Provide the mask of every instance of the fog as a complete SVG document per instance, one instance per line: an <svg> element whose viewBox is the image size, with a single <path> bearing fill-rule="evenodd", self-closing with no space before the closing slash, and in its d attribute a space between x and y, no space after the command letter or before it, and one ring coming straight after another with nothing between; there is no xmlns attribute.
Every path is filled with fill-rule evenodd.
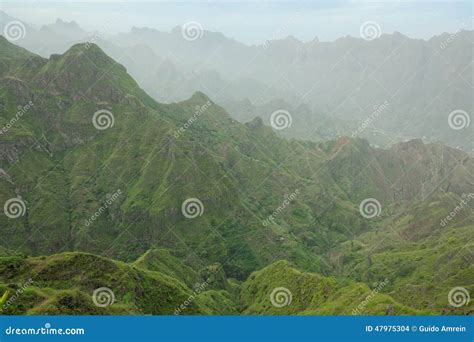
<svg viewBox="0 0 474 342"><path fill-rule="evenodd" d="M156 100L166 103L185 100L197 91L203 92L223 107L238 121L246 122L260 116L266 125L271 125L271 114L277 110L284 110L291 114L292 126L277 132L289 138L318 141L347 136L367 138L376 147L388 147L397 142L418 138L428 142L441 142L472 153L474 130L470 123L473 106L472 99L472 16L465 2L405 3L357 3L349 2L306 4L275 3L271 4L242 3L238 4L158 3L81 3L67 4L34 2L30 5L5 2L0 17L0 25L5 35L7 23L17 20L24 24L24 34L14 43L47 58L54 53L62 53L75 43L86 42L97 44L108 54L123 65L145 91Z"/></svg>

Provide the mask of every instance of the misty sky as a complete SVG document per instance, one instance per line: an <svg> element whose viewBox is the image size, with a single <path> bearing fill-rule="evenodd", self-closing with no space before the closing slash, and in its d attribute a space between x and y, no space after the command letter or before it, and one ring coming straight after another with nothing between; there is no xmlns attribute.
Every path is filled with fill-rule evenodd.
<svg viewBox="0 0 474 342"><path fill-rule="evenodd" d="M69 1L34 1L22 2L1 0L0 9L8 14L30 23L39 25L54 22L58 17L67 21L74 20L86 30L101 30L106 22L109 32L127 31L132 27L150 27L169 32L174 27L190 21L199 21L205 29L221 32L228 36L248 44L262 43L268 39L284 38L290 34L303 41L310 41L317 36L321 41L333 40L346 35L359 36L360 25L366 21L376 21L380 26L383 33L398 31L410 37L427 39L443 32L455 32L462 28L472 29L472 5L470 1L383 1L376 2L362 1L299 1L285 2L281 1L261 2L241 1L237 2L221 1L144 1L104 1L100 2L92 1L73 2Z"/></svg>

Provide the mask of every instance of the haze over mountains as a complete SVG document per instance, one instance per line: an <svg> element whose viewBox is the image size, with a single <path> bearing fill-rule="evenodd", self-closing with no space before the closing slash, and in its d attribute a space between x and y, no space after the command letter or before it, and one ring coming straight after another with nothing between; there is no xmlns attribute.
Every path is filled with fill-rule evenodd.
<svg viewBox="0 0 474 342"><path fill-rule="evenodd" d="M454 306L449 298L452 289L462 287L469 295L474 289L474 160L470 154L472 124L455 130L449 126L448 115L454 110L472 111L472 31L460 31L450 40L445 34L426 41L410 39L400 34L386 35L371 41L347 37L331 43L303 42L290 38L250 47L206 30L199 39L185 40L180 27L168 33L143 28L107 37L83 31L76 23L58 22L39 28L25 24L25 36L12 42L0 35L0 203L5 207L0 219L0 293L11 292L29 283L22 295L0 310L7 314L370 314L458 314L473 314L473 301ZM281 130L271 128L270 116L276 109L290 112L291 126ZM108 305L97 305L96 290L108 288ZM275 303L274 291L283 289L284 303ZM250 57L256 62L245 73L241 70ZM2 15L0 24L5 25L15 19ZM368 133L372 144L363 137Z"/></svg>
<svg viewBox="0 0 474 342"><path fill-rule="evenodd" d="M193 280L206 281L207 267L219 268L219 285L205 292L184 312L213 314L236 313L299 313L304 314L349 313L344 301L361 302L371 284L389 281L383 296L364 310L370 313L469 313L470 306L454 310L446 304L446 293L456 284L472 288L472 252L473 216L470 205L445 227L438 223L468 194L474 192L474 161L466 153L438 144L425 145L420 139L398 144L387 150L372 148L365 140L344 138L322 143L288 141L279 137L258 118L245 125L237 122L203 93L196 93L188 100L173 104L159 104L149 97L121 66L94 44L79 44L48 60L17 47L2 37L0 41L2 86L0 96L2 126L8 128L1 136L1 203L15 197L25 204L21 217L1 216L3 254L0 272L4 286L30 277L37 281L24 298L9 309L11 313L154 313L172 313L190 294ZM278 311L268 301L269 285L291 287L297 305ZM114 287L118 305L103 310L93 306L88 293L101 286ZM361 214L360 202L369 197L379 200L378 215L373 221ZM197 196L201 202L200 216L183 216L182 203ZM98 110L112 113L104 130L94 119ZM268 265L284 258L303 270L321 273L302 275L288 264ZM17 121L10 119L21 103L30 104ZM327 284L322 293L314 292L314 279ZM204 111L199 119L186 126L198 107ZM92 252L103 257L75 252L39 257L65 251ZM442 280L434 265L445 267ZM322 280L324 276L336 276L338 280ZM251 272L269 266L258 274Z"/></svg>
<svg viewBox="0 0 474 342"><path fill-rule="evenodd" d="M473 111L472 96L472 52L473 32L460 27L458 32L440 34L427 41L409 38L400 33L382 34L379 38L367 41L361 38L345 37L332 42L319 42L317 38L309 42L302 42L291 36L285 39L267 41L257 46L249 46L226 37L220 33L203 30L197 32L197 36L186 40L181 27L176 27L170 33L148 28L134 28L128 33L108 34L106 20L102 33L86 32L75 22L67 23L59 19L55 23L36 28L26 24L27 35L15 43L45 57L55 53L62 53L73 43L91 41L98 44L105 52L124 65L143 89L156 100L167 103L187 99L196 91L203 92L226 109L237 121L246 122L258 116L270 126L270 115L277 110L287 110L292 116L292 125L278 133L286 137L318 141L341 136L361 136L378 146L388 147L397 142L420 137L426 142L439 141L472 153L473 147L474 125L468 124L461 129L453 129L448 123L449 114L455 111L462 111L469 121ZM12 18L3 13L0 17L0 29Z"/></svg>

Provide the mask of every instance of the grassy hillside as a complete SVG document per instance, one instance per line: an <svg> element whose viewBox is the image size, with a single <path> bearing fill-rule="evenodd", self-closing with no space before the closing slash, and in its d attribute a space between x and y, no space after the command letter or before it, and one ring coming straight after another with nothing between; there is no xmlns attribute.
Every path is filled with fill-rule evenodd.
<svg viewBox="0 0 474 342"><path fill-rule="evenodd" d="M9 291L11 301L3 306L2 314L52 315L59 314L75 315L80 314L113 315L159 314L202 314L287 315L291 314L306 315L377 315L436 314L445 313L438 307L419 309L417 303L403 304L394 298L398 292L392 290L391 279L383 279L373 283L372 287L343 278L326 277L319 274L302 272L292 267L288 261L279 261L251 274L247 280L241 284L222 278L225 282L224 288L218 289L214 278L202 271L193 285L187 286L178 278L173 278L161 272L169 266L158 266L161 259L169 259L170 253L162 250L157 253L149 251L136 262L128 264L84 253L71 252L42 257L6 256L0 257L0 275L4 284L0 283L0 291ZM103 302L95 298L94 290L107 287L113 295ZM151 252L156 260L150 264L155 270L145 269L142 259L151 258ZM188 267L176 261L176 266L182 269ZM165 265L169 260L162 260ZM21 288L21 295L16 295ZM214 270L211 275L219 273ZM25 285L23 279L29 280Z"/></svg>
<svg viewBox="0 0 474 342"><path fill-rule="evenodd" d="M250 274L279 260L287 260L300 270L318 273L318 277L304 273L307 304L299 303L292 313L328 313L331 307L322 305L315 278L328 283L329 299L338 314L346 311L336 299L356 302L377 280L390 279L390 296L372 308L376 313L394 309L398 313L439 311L451 286L472 287L472 269L463 266L464 254L459 254L473 238L471 204L465 207L446 228L439 225L464 195L474 192L474 163L465 153L437 144L426 145L416 140L394 146L387 150L373 148L365 140L344 138L319 144L281 139L258 119L244 125L235 121L202 92L185 101L168 105L157 103L138 87L125 69L92 44L77 44L63 54L43 59L0 39L1 75L0 108L0 203L7 205L12 199L21 204L18 215L5 209L0 217L1 245L9 249L2 258L0 281L5 285L34 280L27 292L32 298L14 310L23 313L95 312L169 314L191 296L196 297L182 313L257 313L274 312L265 306L266 276L254 284ZM113 287L118 304L112 308L91 307L90 292L101 287ZM376 198L380 204L379 216L367 218L358 207L365 198ZM183 203L195 197L203 204L194 218L183 210ZM439 278L439 263L452 273L435 287L428 286ZM342 287L331 281L333 275L346 281ZM194 294L204 281L206 290ZM259 295L252 300L248 292Z"/></svg>
<svg viewBox="0 0 474 342"><path fill-rule="evenodd" d="M380 292L373 294L372 290L367 285L346 280L323 276L313 273L302 272L294 268L286 261L278 261L257 272L252 273L248 280L242 284L241 299L248 306L243 313L247 314L288 315L292 314L313 315L335 315L368 314L378 315L391 314L401 315L406 314L434 314L432 310L418 311L409 306L400 304L384 292L382 286ZM379 284L384 284L385 279L380 279ZM279 301L278 292L282 296Z"/></svg>
<svg viewBox="0 0 474 342"><path fill-rule="evenodd" d="M197 292L199 294L195 300L189 300L195 289L182 283L181 279L171 277L162 272L162 267L156 267L152 270L136 266L140 262L129 264L90 254L73 252L69 252L43 257L6 256L0 257L0 273L2 281L0 291L4 292L8 288L13 302L2 311L6 314L97 314L101 315L130 314L174 314L177 309L184 305L180 310L180 314L221 314L230 313L236 309L229 294L225 291L210 290L207 285ZM109 305L102 307L94 303L94 290L104 287L109 288L113 294L114 299L103 302L97 297L98 304L108 303ZM29 280L23 294L16 299L14 295L23 284L25 279ZM170 256L168 252L163 251L162 255ZM196 283L201 279L196 279Z"/></svg>

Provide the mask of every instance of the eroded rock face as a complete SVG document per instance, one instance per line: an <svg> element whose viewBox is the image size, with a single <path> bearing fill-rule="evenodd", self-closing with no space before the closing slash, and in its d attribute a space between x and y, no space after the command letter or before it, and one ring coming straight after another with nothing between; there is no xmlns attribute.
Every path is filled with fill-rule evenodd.
<svg viewBox="0 0 474 342"><path fill-rule="evenodd" d="M25 83L22 79L10 76L2 78L2 84L11 94L14 98L16 103L21 104L26 104L34 99L34 95L29 89Z"/></svg>
<svg viewBox="0 0 474 342"><path fill-rule="evenodd" d="M12 143L0 142L0 162L2 162L2 164L6 163L10 164L18 162L19 160L21 145L16 143Z"/></svg>

